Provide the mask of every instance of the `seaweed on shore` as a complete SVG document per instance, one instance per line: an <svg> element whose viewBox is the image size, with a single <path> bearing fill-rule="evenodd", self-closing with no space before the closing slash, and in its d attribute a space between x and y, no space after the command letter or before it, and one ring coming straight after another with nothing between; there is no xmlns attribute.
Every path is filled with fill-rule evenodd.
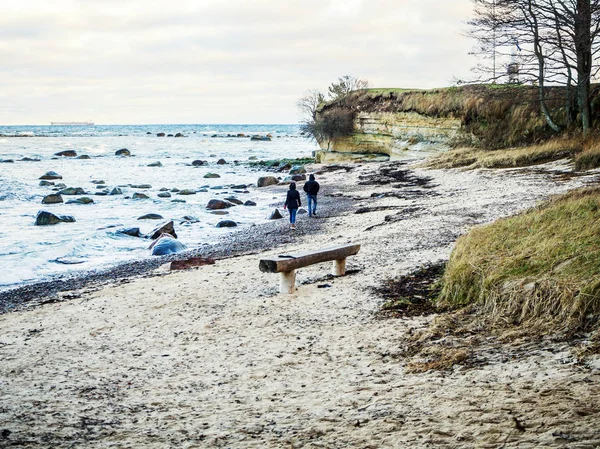
<svg viewBox="0 0 600 449"><path fill-rule="evenodd" d="M445 266L445 262L441 262L433 264L428 264L408 274L396 279L389 279L380 287L374 289L375 293L387 300L382 306L380 313L380 317L393 318L429 315L439 311L434 302L439 290L438 282L441 278L443 274Z"/></svg>
<svg viewBox="0 0 600 449"><path fill-rule="evenodd" d="M429 188L433 187L431 184L432 178L417 176L410 170L400 168L407 164L405 162L394 162L380 166L379 172L359 176L360 181L357 183L360 185L386 185L396 183L392 187L396 188L413 187Z"/></svg>

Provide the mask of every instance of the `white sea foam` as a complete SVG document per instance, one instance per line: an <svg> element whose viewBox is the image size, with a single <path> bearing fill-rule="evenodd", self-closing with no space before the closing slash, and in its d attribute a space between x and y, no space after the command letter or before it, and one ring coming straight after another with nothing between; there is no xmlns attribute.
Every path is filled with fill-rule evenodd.
<svg viewBox="0 0 600 449"><path fill-rule="evenodd" d="M13 159L15 163L5 163L0 166L0 290L22 283L42 280L74 270L89 270L149 256L147 240L120 235L115 231L127 227L140 227L142 232L149 232L162 221L137 220L146 213L159 213L166 220L174 219L179 239L191 249L215 241L218 235L232 231L214 227L224 217L211 214L204 208L211 198L222 198L233 193L232 189L214 190L210 187L255 183L257 178L268 173L243 164L233 165L234 160L246 162L251 155L261 159L308 157L317 146L298 136L298 126L282 125L154 125L146 126L64 127L0 127L1 135L32 134L36 137L0 138L0 159ZM53 192L51 187L39 187L39 178L49 170L63 175L61 182L71 187L82 187L95 202L89 205L67 204L41 205L42 197ZM252 200L259 204L255 207L234 206L226 218L233 219L243 227L266 220L274 200L272 195L258 189L251 189L249 194L233 194L243 201ZM36 215L41 209L60 215L73 215L77 222L41 227L34 225ZM173 193L171 198L157 198L160 188L197 189L207 186L208 192L185 196ZM97 196L96 180L104 180L109 190L120 185L125 195ZM274 135L272 142L252 141L248 138L228 137L209 137L214 134L225 135L249 134ZM66 149L76 150L79 155L88 154L92 159L58 158L53 154ZM128 147L133 157L116 157L115 150ZM128 198L136 192L142 192L151 197L147 201ZM181 224L183 216L194 216L200 220L196 224ZM185 138L157 137L158 132L169 134L184 133ZM208 160L208 166L194 167L190 163L196 159ZM202 177L209 172L218 173L222 178L206 179ZM150 189L133 189L129 185L150 184ZM57 263L57 259L81 262L74 265ZM38 162L19 161L25 157L42 159ZM218 158L224 158L230 164L216 165ZM147 167L154 161L160 161L163 167ZM172 199L184 199L186 203L173 203ZM80 197L63 196L64 201Z"/></svg>

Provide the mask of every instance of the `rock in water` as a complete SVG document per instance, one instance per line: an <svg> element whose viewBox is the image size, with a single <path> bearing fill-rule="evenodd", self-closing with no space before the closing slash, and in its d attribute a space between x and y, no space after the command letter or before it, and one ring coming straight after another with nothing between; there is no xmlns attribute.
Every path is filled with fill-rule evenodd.
<svg viewBox="0 0 600 449"><path fill-rule="evenodd" d="M306 169L302 166L297 165L290 168L289 173L291 175L304 174L306 173Z"/></svg>
<svg viewBox="0 0 600 449"><path fill-rule="evenodd" d="M39 178L39 179L46 180L51 180L62 179L62 176L53 171L48 171L48 172Z"/></svg>
<svg viewBox="0 0 600 449"><path fill-rule="evenodd" d="M256 206L257 204L256 202L249 200L247 200L244 204L244 206Z"/></svg>
<svg viewBox="0 0 600 449"><path fill-rule="evenodd" d="M157 137L165 137L165 133L161 132L159 133L157 133Z"/></svg>
<svg viewBox="0 0 600 449"><path fill-rule="evenodd" d="M143 220L147 219L154 220L160 220L164 218L162 216L158 214L151 213L139 217L138 220Z"/></svg>
<svg viewBox="0 0 600 449"><path fill-rule="evenodd" d="M67 204L90 204L94 203L94 200L88 197L83 197L76 199L67 201L66 205Z"/></svg>
<svg viewBox="0 0 600 449"><path fill-rule="evenodd" d="M199 160L194 160L192 163L193 166L201 166L205 164L206 162L207 161Z"/></svg>
<svg viewBox="0 0 600 449"><path fill-rule="evenodd" d="M157 195L160 198L170 198L171 196L172 195L168 192L162 192Z"/></svg>
<svg viewBox="0 0 600 449"><path fill-rule="evenodd" d="M54 186L55 183L50 181L43 180L38 184L41 186Z"/></svg>
<svg viewBox="0 0 600 449"><path fill-rule="evenodd" d="M176 133L174 137L185 137L182 133L178 132L179 133Z"/></svg>
<svg viewBox="0 0 600 449"><path fill-rule="evenodd" d="M39 226L52 225L62 222L75 222L76 220L71 216L57 216L49 212L45 211L39 211L36 217L35 225Z"/></svg>
<svg viewBox="0 0 600 449"><path fill-rule="evenodd" d="M132 195L133 200L134 199L149 199L149 196L145 194L137 192Z"/></svg>
<svg viewBox="0 0 600 449"><path fill-rule="evenodd" d="M271 214L269 218L269 219L273 220L274 219L282 219L283 217L278 209L276 208Z"/></svg>
<svg viewBox="0 0 600 449"><path fill-rule="evenodd" d="M163 234L167 234L172 236L177 239L177 235L174 229L174 223L175 222L171 221L169 222L164 224L160 226L155 229L149 234L150 238L154 240L158 238Z"/></svg>
<svg viewBox="0 0 600 449"><path fill-rule="evenodd" d="M237 205L242 205L243 203L244 202L240 200L235 197L231 196L230 197L226 197L225 200Z"/></svg>
<svg viewBox="0 0 600 449"><path fill-rule="evenodd" d="M156 161L156 162L151 163L146 166L150 167L162 167L162 163L160 161Z"/></svg>
<svg viewBox="0 0 600 449"><path fill-rule="evenodd" d="M49 212L45 211L39 211L36 217L36 220L35 225L38 226L52 225L60 223L62 220L57 216Z"/></svg>
<svg viewBox="0 0 600 449"><path fill-rule="evenodd" d="M203 176L203 177L208 179L213 178L220 178L220 175L215 173L208 173Z"/></svg>
<svg viewBox="0 0 600 449"><path fill-rule="evenodd" d="M141 237L142 235L140 232L140 228L136 228L138 227L134 228L128 228L117 231L118 233L128 235L135 237Z"/></svg>
<svg viewBox="0 0 600 449"><path fill-rule="evenodd" d="M114 187L110 193L110 195L119 195L123 194L122 189L118 187Z"/></svg>
<svg viewBox="0 0 600 449"><path fill-rule="evenodd" d="M221 159L223 158L219 159L216 163L218 165L223 165L228 163L224 160L226 159Z"/></svg>
<svg viewBox="0 0 600 449"><path fill-rule="evenodd" d="M83 188L78 187L74 188L73 187L69 187L59 191L58 193L62 195L68 195L66 196L73 195L83 195L86 193Z"/></svg>
<svg viewBox="0 0 600 449"><path fill-rule="evenodd" d="M77 155L76 151L72 150L67 150L56 153L55 152L55 156L72 157L76 157Z"/></svg>
<svg viewBox="0 0 600 449"><path fill-rule="evenodd" d="M237 227L237 223L235 221L229 220L221 220L216 226L217 228L228 227Z"/></svg>
<svg viewBox="0 0 600 449"><path fill-rule="evenodd" d="M131 152L126 148L124 148L117 150L115 153L116 156L131 156Z"/></svg>
<svg viewBox="0 0 600 449"><path fill-rule="evenodd" d="M87 160L92 158L88 155L81 155L76 158L76 159Z"/></svg>
<svg viewBox="0 0 600 449"><path fill-rule="evenodd" d="M195 195L196 193L196 191L191 189L183 189L178 192L178 195Z"/></svg>
<svg viewBox="0 0 600 449"><path fill-rule="evenodd" d="M154 242L150 246L153 256L165 255L177 253L185 250L187 247L168 234L163 234Z"/></svg>
<svg viewBox="0 0 600 449"><path fill-rule="evenodd" d="M231 202L215 199L211 199L207 205L206 207L207 209L216 210L224 209L235 206Z"/></svg>
<svg viewBox="0 0 600 449"><path fill-rule="evenodd" d="M257 182L257 187L264 187L278 184L279 182L276 177L270 176L266 176L264 177L260 177Z"/></svg>
<svg viewBox="0 0 600 449"><path fill-rule="evenodd" d="M61 195L59 194L52 194L45 196L42 200L42 204L52 204L63 203L63 199Z"/></svg>

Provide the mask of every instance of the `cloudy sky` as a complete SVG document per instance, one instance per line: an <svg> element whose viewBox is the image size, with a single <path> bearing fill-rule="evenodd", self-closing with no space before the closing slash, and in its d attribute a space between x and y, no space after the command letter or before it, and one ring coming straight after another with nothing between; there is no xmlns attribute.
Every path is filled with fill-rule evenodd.
<svg viewBox="0 0 600 449"><path fill-rule="evenodd" d="M51 121L93 120L102 124L128 123L297 123L296 99L309 89L325 90L330 82L346 74L368 79L373 87L410 87L429 88L450 85L455 77L466 77L474 61L467 55L473 44L462 35L472 7L468 0L75 0L0 0L0 124L47 124Z"/></svg>

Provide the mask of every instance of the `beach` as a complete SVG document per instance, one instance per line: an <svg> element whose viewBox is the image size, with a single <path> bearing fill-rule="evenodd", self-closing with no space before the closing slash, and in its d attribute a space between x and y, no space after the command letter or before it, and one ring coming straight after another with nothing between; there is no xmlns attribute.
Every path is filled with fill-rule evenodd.
<svg viewBox="0 0 600 449"><path fill-rule="evenodd" d="M37 290L11 305L0 319L0 447L234 447L238 448L547 447L598 447L600 443L600 358L578 362L573 343L549 336L534 341L523 338L504 341L483 331L468 353L468 361L442 370L409 370L418 360L406 354L410 337L432 325L435 315L399 318L380 313L384 300L376 291L386 282L427 265L447 261L456 238L475 226L530 208L551 195L599 181L597 172L573 177L565 160L530 168L499 170L425 170L415 161L310 166L322 186L318 218L299 217L297 231L290 231L285 219L256 225L222 237L219 242L196 253L216 258L215 264L182 271L170 271L167 263L100 279L86 278L67 291L56 283ZM278 293L279 276L258 271L260 258L347 244L361 244L360 253L347 259L347 276L331 278L329 262L298 269L297 291L289 295ZM273 198L284 198L286 185L267 187ZM434 343L445 349L443 336Z"/></svg>

